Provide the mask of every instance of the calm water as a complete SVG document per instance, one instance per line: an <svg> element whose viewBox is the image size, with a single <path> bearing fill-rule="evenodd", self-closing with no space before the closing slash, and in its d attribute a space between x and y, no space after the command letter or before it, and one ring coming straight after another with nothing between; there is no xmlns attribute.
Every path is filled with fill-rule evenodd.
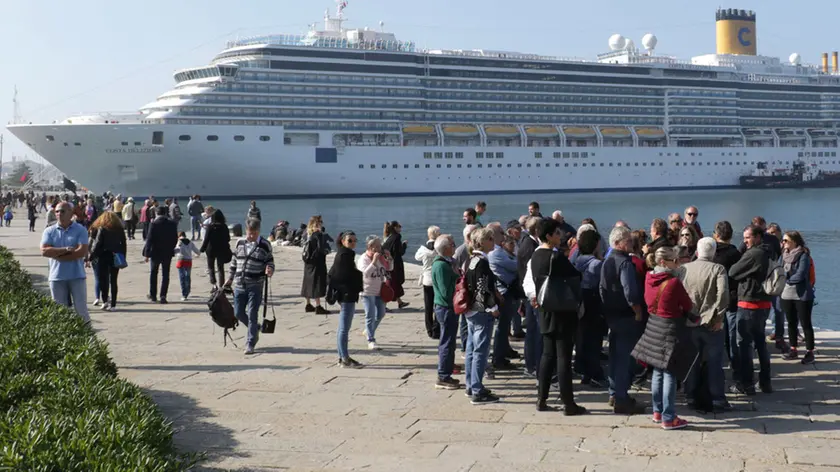
<svg viewBox="0 0 840 472"><path fill-rule="evenodd" d="M479 200L487 201L488 209L482 220L485 224L494 221L506 222L526 213L528 202L538 201L545 216L560 208L571 225L578 226L583 218L592 217L604 234L619 219L626 221L632 228L649 228L652 218L665 218L672 212L682 213L685 207L695 204L700 210L699 220L705 233L711 233L716 221L729 220L735 229L734 243L740 243L740 228L749 223L753 216L762 215L770 222L777 222L784 230L795 229L802 233L815 259L817 274L817 305L814 310L814 324L819 327L840 330L840 317L835 307L840 303L840 274L834 270L840 263L840 222L834 217L840 197L840 189L794 190L736 190L639 192L617 193L507 195L342 199L280 200L263 200L258 202L266 226L271 225L282 219L290 221L292 227L307 222L311 215L322 214L328 233L334 237L343 230L351 229L361 236L381 233L385 220L397 220L403 225L403 237L410 244L406 260L411 261L418 245L426 242L426 228L432 224L440 226L443 232L456 235L456 241L461 241L462 211ZM230 221L244 219L248 206L248 201L208 201L223 210Z"/></svg>

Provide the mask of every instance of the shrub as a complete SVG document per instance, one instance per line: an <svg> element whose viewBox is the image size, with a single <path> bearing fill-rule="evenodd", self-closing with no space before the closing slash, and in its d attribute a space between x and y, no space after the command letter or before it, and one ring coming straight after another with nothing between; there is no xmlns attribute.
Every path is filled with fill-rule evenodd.
<svg viewBox="0 0 840 472"><path fill-rule="evenodd" d="M70 309L59 305L33 289L30 278L6 248L0 246L0 389L0 470L51 471L183 471L195 464L198 456L178 454L173 443L171 425L159 412L155 403L136 386L117 377L117 367L109 357L106 344Z"/></svg>

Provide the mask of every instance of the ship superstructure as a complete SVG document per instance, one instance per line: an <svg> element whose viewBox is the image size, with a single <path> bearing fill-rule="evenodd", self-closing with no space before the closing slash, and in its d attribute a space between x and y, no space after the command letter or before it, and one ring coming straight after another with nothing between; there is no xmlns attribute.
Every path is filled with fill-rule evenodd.
<svg viewBox="0 0 840 472"><path fill-rule="evenodd" d="M640 47L618 33L609 38L610 51L592 61L489 50L421 50L381 28L345 29L344 0L334 16L326 12L322 29L313 25L306 34L256 37L231 41L208 65L176 71L176 86L133 114L103 114L72 117L56 124L11 126L12 132L70 177L97 191L183 195L197 193L218 196L287 196L372 195L722 187L738 185L739 177L760 162L784 165L805 157L827 170L840 170L837 157L840 92L837 52L830 69L826 53L821 66L804 65L797 53L786 61L757 55L756 14L741 10L717 10L716 18L718 52L684 61L656 53L657 39L653 34L643 36Z"/></svg>

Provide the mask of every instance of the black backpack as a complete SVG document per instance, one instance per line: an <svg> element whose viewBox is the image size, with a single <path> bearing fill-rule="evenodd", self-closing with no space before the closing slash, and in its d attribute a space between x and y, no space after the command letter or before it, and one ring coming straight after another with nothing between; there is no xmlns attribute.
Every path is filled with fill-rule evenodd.
<svg viewBox="0 0 840 472"><path fill-rule="evenodd" d="M232 336L229 334L229 330L235 330L239 323L235 316L233 307L227 298L223 290L215 290L212 294L208 302L209 314L213 321L220 327L224 329L223 337L224 345L226 347L226 341L229 337L236 348L238 348L233 340Z"/></svg>

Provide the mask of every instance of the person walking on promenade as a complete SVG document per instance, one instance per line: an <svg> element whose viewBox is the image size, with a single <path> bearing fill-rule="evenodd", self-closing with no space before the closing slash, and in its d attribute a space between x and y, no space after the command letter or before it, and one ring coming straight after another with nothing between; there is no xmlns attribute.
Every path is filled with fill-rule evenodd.
<svg viewBox="0 0 840 472"><path fill-rule="evenodd" d="M147 238L150 221L148 211L151 206L151 202L148 199L144 201L144 205L140 208L139 220L141 227L141 235L144 242Z"/></svg>
<svg viewBox="0 0 840 472"><path fill-rule="evenodd" d="M403 257L407 248L407 241L403 240L401 235L402 227L400 223L396 221L392 221L384 224L382 249L391 253L393 260L393 268L390 274L390 283L395 293L395 298L398 304L398 308L402 309L408 306L409 302L405 302L401 299L405 294L403 287L405 280L405 271Z"/></svg>
<svg viewBox="0 0 840 472"><path fill-rule="evenodd" d="M203 204L202 204L200 195L193 195L190 200L187 207L187 211L190 218L190 225L192 240L196 240L201 239L202 219L202 214L205 210Z"/></svg>
<svg viewBox="0 0 840 472"><path fill-rule="evenodd" d="M211 216L212 222L206 229L206 233L201 245L200 252L205 253L210 283L214 287L218 288L217 283L223 283L225 280L225 265L232 260L232 253L230 247L230 233L227 226L225 216L221 210L215 210Z"/></svg>
<svg viewBox="0 0 840 472"><path fill-rule="evenodd" d="M230 265L229 277L224 286L233 286L233 303L236 318L247 328L246 347L244 353L248 355L253 354L259 338L259 309L263 301L263 289L267 277L271 277L275 269L272 246L268 241L260 236L260 221L256 219L247 219L245 226L245 237L237 242Z"/></svg>
<svg viewBox="0 0 840 472"><path fill-rule="evenodd" d="M791 348L788 354L783 357L787 360L794 360L799 359L798 350L798 327L801 323L805 336L806 352L801 360L801 364L810 364L814 362L814 330L811 317L814 303L814 289L811 278L813 263L810 253L801 234L797 231L789 231L784 234L782 241L784 266L787 278L785 287L780 297L783 309L787 317L789 338Z"/></svg>
<svg viewBox="0 0 840 472"><path fill-rule="evenodd" d="M327 274L326 259L329 249L324 237L320 217L312 216L307 227L308 239L303 248L302 256L304 263L304 273L301 291L301 295L306 301L305 311L325 315L330 313L320 305L320 299L325 296L327 287ZM310 303L314 299L315 307Z"/></svg>
<svg viewBox="0 0 840 472"><path fill-rule="evenodd" d="M176 265L179 275L179 279L182 295L181 301L186 301L191 293L191 275L193 255L199 255L200 251L190 239L188 239L185 232L182 231L178 233L179 240L175 248L175 253L177 257L176 261Z"/></svg>
<svg viewBox="0 0 840 472"><path fill-rule="evenodd" d="M600 360L603 339L606 333L606 328L600 295L598 289L600 281L603 261L598 253L599 249L600 234L593 229L581 233L577 243L579 251L576 259L570 261L582 275L581 283L583 307L583 315L579 321L574 363L574 369L582 375L581 384L588 385L597 388L607 388L608 384Z"/></svg>
<svg viewBox="0 0 840 472"><path fill-rule="evenodd" d="M115 212L105 211L92 223L89 233L89 237L91 241L88 259L92 264L96 281L97 300L101 302L102 310L107 311L114 311L116 307L118 287L118 277L120 268L114 258L120 258L124 262L127 254L127 244L124 229L119 216Z"/></svg>
<svg viewBox="0 0 840 472"><path fill-rule="evenodd" d="M434 313L434 292L431 275L432 269L432 265L436 257L434 246L435 241L440 234L440 228L437 226L430 226L427 230L428 241L424 245L420 246L415 254L415 261L422 263L422 271L420 279L420 283L423 288L424 302L424 317L427 334L431 339L439 339L440 335L440 327Z"/></svg>
<svg viewBox="0 0 840 472"><path fill-rule="evenodd" d="M40 205L39 212L44 211L44 212L48 211L47 203L48 197L46 193L47 192L43 192L40 198Z"/></svg>
<svg viewBox="0 0 840 472"><path fill-rule="evenodd" d="M722 265L726 271L728 277L729 301L726 316L724 320L724 332L725 352L728 357L732 371L733 380L739 378L737 372L738 368L736 318L738 299L738 283L732 277L728 276L730 268L741 258L741 253L735 246L730 243L733 235L732 225L727 221L720 221L715 225L713 237L716 243L715 262Z"/></svg>
<svg viewBox="0 0 840 472"><path fill-rule="evenodd" d="M387 278L387 274L393 269L393 260L387 252L383 252L382 242L379 237L371 235L366 238L366 250L357 261L357 268L363 273L363 282L362 299L365 310L365 332L369 350L381 350L376 343L375 333L385 314L385 304L381 297L382 286Z"/></svg>
<svg viewBox="0 0 840 472"><path fill-rule="evenodd" d="M483 228L473 232L471 236L472 254L467 264L465 279L471 304L465 315L468 327L465 360L465 370L467 395L471 397L471 404L478 405L498 402L499 398L483 385L483 380L490 350L491 337L495 318L500 316L496 295L495 279L486 256L495 246L493 230L489 228Z"/></svg>
<svg viewBox="0 0 840 472"><path fill-rule="evenodd" d="M161 271L160 298L160 304L167 304L167 298L171 265L175 247L178 241L177 226L166 216L167 208L162 206L157 208L157 217L150 225L143 251L145 262L150 263L150 277L148 298L153 302L157 301L158 289L157 291L158 272Z"/></svg>
<svg viewBox="0 0 840 472"><path fill-rule="evenodd" d="M518 267L516 257L514 253L515 241L512 237L501 232L501 227L492 222L488 227L494 230L496 236L502 240L489 254L487 258L491 269L496 279L496 288L502 297L502 301L493 346L493 368L497 370L512 368L512 365L508 358L519 358L520 354L511 348L510 337L512 319L520 317L518 310L522 301L525 297L518 276Z"/></svg>
<svg viewBox="0 0 840 472"><path fill-rule="evenodd" d="M434 293L434 307L435 315L440 327L440 334L438 350L438 374L435 389L457 390L461 387L460 381L451 377L454 369L456 342L459 316L454 312L454 297L458 276L452 263L455 247L455 242L451 235L441 235L436 238L434 245L436 256L433 263L431 276Z"/></svg>
<svg viewBox="0 0 840 472"><path fill-rule="evenodd" d="M84 260L88 252L89 239L87 230L81 225L72 221L73 211L72 203L62 202L56 206L54 211L57 217L57 224L47 227L43 233L41 243L41 255L49 259L49 282L52 299L62 305L69 306L71 301L74 309L81 319L87 324L90 320L87 305Z"/></svg>
<svg viewBox="0 0 840 472"><path fill-rule="evenodd" d="M743 236L746 248L740 260L729 269L729 276L738 282L738 309L736 317L738 360L738 378L732 388L733 393L755 395L753 357L753 349L757 351L760 366L759 379L759 386L764 393L772 393L769 351L766 346L764 331L773 297L764 291L763 286L772 257L772 248L761 240L765 232L758 225L750 225L744 231Z"/></svg>
<svg viewBox="0 0 840 472"><path fill-rule="evenodd" d="M59 202L57 196L54 201L51 196L48 199L48 204L46 212L45 224L45 228L49 227L57 223L58 219L55 211Z"/></svg>
<svg viewBox="0 0 840 472"><path fill-rule="evenodd" d="M344 368L363 368L362 364L350 357L348 348L349 334L355 313L355 309L359 299L359 295L363 289L363 273L356 267L355 256L355 250L357 243L357 235L351 231L346 231L341 234L334 261L329 273L329 284L336 292L336 300L340 306L337 334L338 366Z"/></svg>
<svg viewBox="0 0 840 472"><path fill-rule="evenodd" d="M129 197L121 212L128 240L134 240L135 236L137 221L137 215L135 211L135 206L133 198Z"/></svg>
<svg viewBox="0 0 840 472"><path fill-rule="evenodd" d="M168 205L168 212L170 219L176 224L176 228L179 225L182 218L182 212L177 198L173 197L171 201Z"/></svg>
<svg viewBox="0 0 840 472"><path fill-rule="evenodd" d="M38 219L37 212L38 214L35 200L30 200L27 206L27 209L29 225L29 232L35 232L35 224L37 217Z"/></svg>
<svg viewBox="0 0 840 472"><path fill-rule="evenodd" d="M121 196L117 195L113 200L112 207L111 211L115 212L118 216L121 216L122 212L123 209L125 205Z"/></svg>
<svg viewBox="0 0 840 472"><path fill-rule="evenodd" d="M688 422L678 417L675 412L677 383L688 374L697 354L690 341L684 342L689 337L686 326L687 320L695 324L700 318L690 313L693 306L689 296L675 272L679 266L677 250L670 247L664 247L657 250L655 254L649 256L649 262L655 262L654 270L648 273L646 279L645 299L649 308L650 315L644 332L632 352L632 357L654 368L651 386L653 409L653 422L660 424L664 430L682 429L688 426Z"/></svg>
<svg viewBox="0 0 840 472"><path fill-rule="evenodd" d="M682 223L683 227L692 227L695 231L698 240L704 237L699 221L698 222L699 210L694 206L690 206L685 209L684 214L684 218Z"/></svg>
<svg viewBox="0 0 840 472"><path fill-rule="evenodd" d="M643 295L630 254L632 239L630 230L624 227L615 227L610 233L609 240L612 251L603 263L599 289L606 321L609 328L609 387L610 397L609 404L614 407L615 414L637 414L645 412L643 406L636 403L635 399L628 395L635 364L631 357L631 353L643 330L644 320Z"/></svg>
<svg viewBox="0 0 840 472"><path fill-rule="evenodd" d="M256 201L252 200L246 215L246 219L254 218L261 221L262 218L260 209L257 206Z"/></svg>
<svg viewBox="0 0 840 472"><path fill-rule="evenodd" d="M6 204L4 208L3 213L3 218L5 225L5 227L10 227L10 224L14 216L13 213L12 208L10 204Z"/></svg>
<svg viewBox="0 0 840 472"><path fill-rule="evenodd" d="M578 321L578 307L581 299L580 286L580 273L559 249L565 233L555 219L544 219L540 222L538 233L541 244L535 251L529 263L523 285L526 295L532 306L538 310L540 321L540 329L543 339L543 349L539 372L537 411L557 411L547 405L547 401L553 376L558 373L560 396L564 406L564 415L571 416L586 414L586 409L576 404L574 400L572 381L572 354ZM552 311L547 307L541 307L538 296L546 283L545 290L562 290L561 294L554 295L570 306L569 311Z"/></svg>
<svg viewBox="0 0 840 472"><path fill-rule="evenodd" d="M713 238L706 237L698 240L697 251L697 259L680 267L677 274L692 302L694 312L700 316L700 325L690 329L692 340L699 353L697 364L686 381L685 390L689 408L708 407L698 404L696 400L710 396L713 410L718 413L730 411L731 406L726 399L725 390L724 359L724 340L726 336L723 327L729 304L729 287L727 271L723 265L714 262L717 246ZM704 382L702 364L706 367L705 372L708 394L699 391Z"/></svg>
<svg viewBox="0 0 840 472"><path fill-rule="evenodd" d="M527 301L524 305L526 330L525 347L525 375L536 379L541 355L543 350L542 341L536 309ZM523 294L528 264L533 254L540 243L537 237L537 230L541 221L540 217L531 216L526 220L526 224L517 254L517 264L519 280L523 287Z"/></svg>

